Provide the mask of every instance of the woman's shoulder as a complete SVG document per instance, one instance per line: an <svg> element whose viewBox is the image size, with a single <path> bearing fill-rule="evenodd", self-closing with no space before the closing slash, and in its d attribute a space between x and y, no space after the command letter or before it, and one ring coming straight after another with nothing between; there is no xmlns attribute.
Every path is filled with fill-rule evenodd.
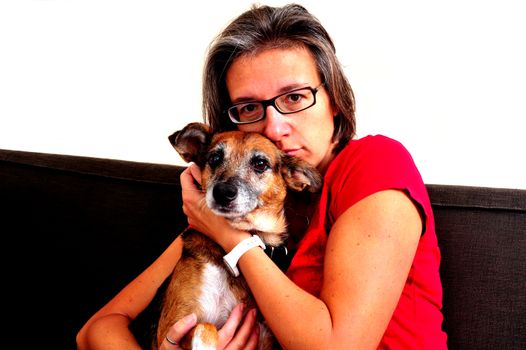
<svg viewBox="0 0 526 350"><path fill-rule="evenodd" d="M390 137L380 134L376 134L374 135L369 135L356 139L351 140L347 146L343 149L348 149L355 152L378 152L382 153L386 152L407 152L407 150L403 144L399 141Z"/></svg>
<svg viewBox="0 0 526 350"><path fill-rule="evenodd" d="M362 169L365 171L372 171L379 168L397 168L414 165L413 160L409 152L402 143L385 135L378 134L376 135L369 135L359 138L351 140L334 159L332 169L333 173L340 173L342 169L353 170Z"/></svg>
<svg viewBox="0 0 526 350"><path fill-rule="evenodd" d="M410 193L420 192L423 187L422 178L409 152L402 143L392 138L382 135L371 135L351 140L347 146L335 157L326 174L325 180L333 197L338 212L342 211L363 198L376 192L388 189L397 189L406 190Z"/></svg>

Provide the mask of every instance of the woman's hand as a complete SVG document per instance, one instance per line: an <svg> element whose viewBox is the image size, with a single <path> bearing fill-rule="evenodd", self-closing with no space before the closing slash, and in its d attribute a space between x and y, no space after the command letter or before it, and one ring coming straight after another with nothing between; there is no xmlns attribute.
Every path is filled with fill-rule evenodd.
<svg viewBox="0 0 526 350"><path fill-rule="evenodd" d="M175 323L168 331L166 335L164 340L160 344L159 350L167 350L182 349L179 345L179 343L182 339L186 333L187 333L195 326L197 322L197 318L195 314L191 314L184 317Z"/></svg>
<svg viewBox="0 0 526 350"><path fill-rule="evenodd" d="M243 321L243 314L244 304L238 304L232 311L224 326L219 331L219 340L218 349L230 350L245 349L256 349L258 344L260 328L258 323L256 321L256 310L254 309L249 310Z"/></svg>
<svg viewBox="0 0 526 350"><path fill-rule="evenodd" d="M244 306L240 303L232 311L224 326L219 331L218 350L237 350L246 349L251 350L256 349L259 339L259 326L256 321L256 313L254 309L249 311L243 320L242 314ZM161 344L159 350L177 350L182 349L178 344L184 336L189 331L196 325L196 314L191 314L178 321L169 329L165 338Z"/></svg>
<svg viewBox="0 0 526 350"><path fill-rule="evenodd" d="M206 204L205 193L197 186L196 182L201 184L201 171L199 167L192 162L181 174L180 177L182 189L183 211L187 217L188 223L196 230L208 236L210 236L216 226L217 225L221 226L221 221L225 221L224 219L213 214Z"/></svg>
<svg viewBox="0 0 526 350"><path fill-rule="evenodd" d="M205 194L194 182L201 184L201 171L198 166L192 163L181 173L180 178L182 189L183 211L187 217L189 225L196 230L204 234L223 247L227 252L243 239L250 235L245 232L236 230L232 228L226 219L213 213L206 205Z"/></svg>

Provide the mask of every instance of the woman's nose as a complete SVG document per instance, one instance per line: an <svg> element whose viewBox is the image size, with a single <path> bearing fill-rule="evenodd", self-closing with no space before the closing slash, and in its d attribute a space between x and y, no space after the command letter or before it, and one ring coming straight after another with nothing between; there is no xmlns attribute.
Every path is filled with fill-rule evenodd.
<svg viewBox="0 0 526 350"><path fill-rule="evenodd" d="M263 134L271 140L275 142L280 141L282 137L288 135L291 129L286 116L280 113L272 106L268 106L266 111L265 126L264 124Z"/></svg>

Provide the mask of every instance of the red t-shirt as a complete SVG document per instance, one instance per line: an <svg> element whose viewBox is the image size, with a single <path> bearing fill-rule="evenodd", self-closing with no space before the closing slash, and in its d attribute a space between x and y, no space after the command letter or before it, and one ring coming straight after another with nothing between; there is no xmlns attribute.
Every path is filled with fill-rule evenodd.
<svg viewBox="0 0 526 350"><path fill-rule="evenodd" d="M331 163L324 177L324 183L319 203L313 215L310 226L302 240L287 272L288 276L299 286L314 295L319 296L323 280L324 257L328 234L333 224L344 211L362 199L379 191L390 189L403 190L418 206L423 216L423 232L404 288L397 306L378 347L380 349L446 349L446 334L441 329L443 317L441 312L442 302L442 288L439 274L440 254L436 237L433 213L426 188L410 154L400 143L384 136L376 135L350 141Z"/></svg>

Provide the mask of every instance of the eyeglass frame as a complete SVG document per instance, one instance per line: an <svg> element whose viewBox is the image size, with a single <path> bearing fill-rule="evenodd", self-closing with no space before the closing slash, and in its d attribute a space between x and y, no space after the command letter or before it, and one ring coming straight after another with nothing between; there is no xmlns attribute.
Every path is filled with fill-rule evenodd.
<svg viewBox="0 0 526 350"><path fill-rule="evenodd" d="M298 88L278 95L272 98L266 100L256 101L250 101L242 102L235 104L231 106L225 111L228 116L233 123L237 125L243 125L255 123L265 119L266 117L266 111L268 106L272 106L277 111L281 114L285 115L297 113L305 110L315 105L317 101L316 96L317 92L322 88L325 82L321 83L321 84L314 88L310 86ZM283 112L276 104L276 100L281 97L285 95L293 93L301 90L310 90L313 96L313 100L312 104L308 106L298 110L290 112ZM263 113L261 117L255 120L251 121L244 122L236 120L231 116L230 111L237 106L251 103L255 103L263 105Z"/></svg>

